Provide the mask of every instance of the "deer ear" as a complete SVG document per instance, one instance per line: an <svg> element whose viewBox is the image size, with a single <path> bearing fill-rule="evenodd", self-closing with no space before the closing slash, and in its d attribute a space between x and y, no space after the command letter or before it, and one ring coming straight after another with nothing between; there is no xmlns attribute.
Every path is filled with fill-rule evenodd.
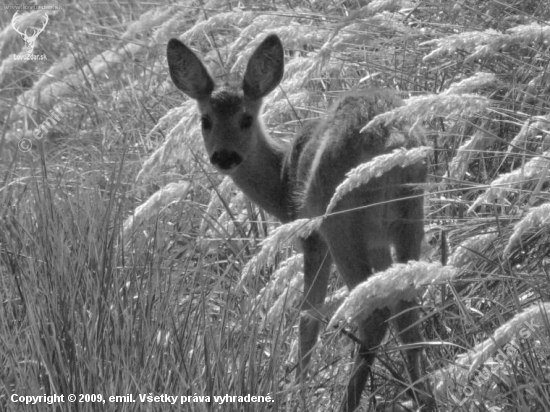
<svg viewBox="0 0 550 412"><path fill-rule="evenodd" d="M168 42L167 49L167 59L171 78L176 87L193 99L201 100L210 96L214 88L214 82L203 64L193 51L177 39L172 39Z"/></svg>
<svg viewBox="0 0 550 412"><path fill-rule="evenodd" d="M271 34L260 44L251 57L248 63L244 77L243 84L243 91L245 96L252 99L258 99L264 97L277 87L283 76L284 70L284 52L282 44L279 38L275 34Z"/></svg>

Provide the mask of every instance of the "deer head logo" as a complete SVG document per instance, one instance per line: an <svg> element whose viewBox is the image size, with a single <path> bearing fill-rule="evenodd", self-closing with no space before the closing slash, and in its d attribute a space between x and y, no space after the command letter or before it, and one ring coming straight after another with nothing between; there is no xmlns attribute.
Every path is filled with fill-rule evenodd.
<svg viewBox="0 0 550 412"><path fill-rule="evenodd" d="M25 50L27 54L32 54L35 46L37 37L45 28L49 20L49 18L46 13L42 19L43 21L43 25L41 29L33 29L33 34L29 36L26 31L22 32L20 31L18 26L16 26L17 20L21 17L17 11L14 15L12 19L12 26L16 32L20 35L25 42L26 43Z"/></svg>

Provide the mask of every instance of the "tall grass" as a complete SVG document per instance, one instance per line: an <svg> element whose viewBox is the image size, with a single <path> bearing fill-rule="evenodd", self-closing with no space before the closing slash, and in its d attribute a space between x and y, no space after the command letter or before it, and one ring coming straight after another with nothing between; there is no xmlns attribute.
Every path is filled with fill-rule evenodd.
<svg viewBox="0 0 550 412"><path fill-rule="evenodd" d="M377 1L251 2L182 0L163 3L72 3L49 13L49 24L38 38L34 53L47 55L46 61L15 60L25 44L10 26L14 10L0 9L0 114L2 121L0 144L0 410L42 411L47 405L22 405L11 402L11 395L72 394L133 395L137 403L58 404L54 410L190 410L288 410L302 407L302 391L310 410L334 410L341 399L354 349L352 321L344 334L328 330L315 352L309 381L300 388L294 382L300 285L300 262L290 240L316 226L315 220L283 227L247 201L231 182L214 173L204 155L195 106L171 85L164 56L167 39L177 36L203 55L218 82L237 79L250 55L266 33L278 33L286 48L286 72L281 86L266 99L265 120L274 135L283 138L299 128L305 119L323 116L335 98L354 88L390 88L400 95L405 105L376 119L368 126L422 123L430 146L430 179L426 195L427 241L423 261L448 263L457 271L451 284L430 286L422 300L428 369L434 387L444 379L447 386L438 403L439 410L550 410L547 370L548 325L544 310L549 299L548 138L548 52L550 8L545 2L529 0L438 2ZM468 397L461 392L477 368L482 371L489 353L513 334L520 317L535 317L542 328L519 346L518 354ZM375 372L375 386L363 403L394 404L406 387L396 341L391 336L383 346ZM177 407L162 403L141 403L137 394L191 395L191 401ZM270 403L215 403L213 395L272 395ZM388 165L363 165L339 191L343 194ZM38 141L32 133L56 108L65 116ZM403 288L392 290L390 279L402 270L397 266L376 278L388 293L408 293ZM318 308L317 316L329 322L335 309ZM210 402L192 402L194 394L213 397ZM329 289L334 293L341 286L334 275ZM32 145L29 152L18 148L23 138ZM36 10L25 21L41 20ZM389 161L405 162L397 152Z"/></svg>

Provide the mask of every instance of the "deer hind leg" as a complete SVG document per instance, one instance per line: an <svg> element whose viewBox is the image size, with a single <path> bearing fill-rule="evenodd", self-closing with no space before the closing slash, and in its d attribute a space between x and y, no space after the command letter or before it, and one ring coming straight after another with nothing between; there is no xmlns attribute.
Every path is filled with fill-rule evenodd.
<svg viewBox="0 0 550 412"><path fill-rule="evenodd" d="M345 395L340 408L341 412L354 412L360 403L362 394L367 382L376 354L374 350L382 341L386 333L387 329L390 312L388 308L384 308L374 311L360 326L358 336L362 343L356 356L351 377L348 384Z"/></svg>
<svg viewBox="0 0 550 412"><path fill-rule="evenodd" d="M366 211L345 213L327 218L321 227L322 234L326 241L340 273L350 290L368 278L373 272L386 269L391 263L391 256L387 232L384 226L383 209L371 208L367 214ZM359 406L362 393L367 382L375 356L374 349L380 344L384 337L388 326L387 322L391 314L389 308L379 308L368 318L359 324L358 337L361 343L341 407L341 412L352 412Z"/></svg>
<svg viewBox="0 0 550 412"><path fill-rule="evenodd" d="M395 248L397 261L403 263L412 260L418 260L420 256L421 244L424 235L423 224L423 197L419 197L403 200L398 203L402 218L397 221L392 227L391 234ZM421 343L423 340L419 325L419 313L414 302L400 301L395 308L394 315L398 315L393 322L398 332L400 340L405 344ZM405 350L404 355L406 360L409 377L414 389L407 391L411 397L421 404L430 404L429 397L425 396L426 388L420 381L423 375L423 369L422 365L423 353L421 348ZM421 195L421 191L411 190L408 196Z"/></svg>
<svg viewBox="0 0 550 412"><path fill-rule="evenodd" d="M410 260L419 260L421 249L421 245L424 235L423 210L423 197L419 197L399 201L396 205L400 218L393 223L390 230L392 241L395 247L396 255L397 262L405 263ZM410 191L409 196L419 195L416 191Z"/></svg>
<svg viewBox="0 0 550 412"><path fill-rule="evenodd" d="M300 345L299 361L296 376L298 381L303 381L307 375L307 367L310 361L312 349L314 348L320 329L320 321L315 316L315 309L319 307L324 301L326 294L331 264L332 260L326 244L318 233L314 233L306 239L301 240L304 257L304 294L302 306L302 311L308 311L308 314L302 314L299 325Z"/></svg>
<svg viewBox="0 0 550 412"><path fill-rule="evenodd" d="M418 322L419 320L419 314L415 302L405 301L399 301L394 310L395 317L393 323L398 332L399 339L405 344L417 344L423 341ZM422 348L418 347L405 350L403 354L407 364L407 370L412 387L407 392L411 398L415 400L417 404L425 405L426 401L429 397L424 384L420 381L423 375L423 369L422 365L423 355Z"/></svg>
<svg viewBox="0 0 550 412"><path fill-rule="evenodd" d="M417 186L402 186L398 196L404 198L394 203L393 207L395 219L390 227L390 236L396 252L396 259L398 262L405 263L410 260L418 260L420 257L421 245L424 235L424 210L423 189ZM409 166L402 171L405 181L418 184L425 182L427 170L425 163Z"/></svg>

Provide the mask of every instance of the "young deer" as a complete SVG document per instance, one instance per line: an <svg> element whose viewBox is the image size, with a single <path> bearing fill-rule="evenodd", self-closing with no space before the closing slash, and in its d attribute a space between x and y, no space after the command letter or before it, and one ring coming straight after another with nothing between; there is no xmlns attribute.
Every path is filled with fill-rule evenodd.
<svg viewBox="0 0 550 412"><path fill-rule="evenodd" d="M204 65L190 49L175 38L168 42L167 55L170 74L175 85L188 96L196 100L201 117L204 142L210 161L220 173L229 175L240 189L256 204L283 222L288 222L297 218L323 215L336 188L349 170L399 146L410 146L413 139L392 144L389 131L384 127L372 132L361 133L360 129L376 114L372 95L380 92L355 93L344 97L326 117L316 124L311 124L288 146L270 136L265 130L261 117L262 99L277 87L282 78L284 69L284 52L280 39L272 33L259 45L249 60L242 84L236 88L225 87L215 90L215 84ZM304 257L304 294L302 310L309 311L321 306L325 298L330 267L333 260L350 291L374 272L388 268L392 262L390 244L394 244L396 259L401 262L419 259L421 241L423 237L423 191L414 185L426 181L426 164L422 162L405 168L397 167L349 193L337 205L332 214L325 219L318 231L302 241ZM383 339L391 313L388 308L376 312L360 326L358 336L361 342L341 410L351 412L357 408L375 356L372 351ZM305 379L308 363L320 329L319 321L303 315L300 321L300 357L297 373L297 379ZM418 316L411 303L404 301L393 306L395 313L402 313L394 320L403 343L421 342L417 321ZM410 379L416 383L421 377L420 348L406 351Z"/></svg>

